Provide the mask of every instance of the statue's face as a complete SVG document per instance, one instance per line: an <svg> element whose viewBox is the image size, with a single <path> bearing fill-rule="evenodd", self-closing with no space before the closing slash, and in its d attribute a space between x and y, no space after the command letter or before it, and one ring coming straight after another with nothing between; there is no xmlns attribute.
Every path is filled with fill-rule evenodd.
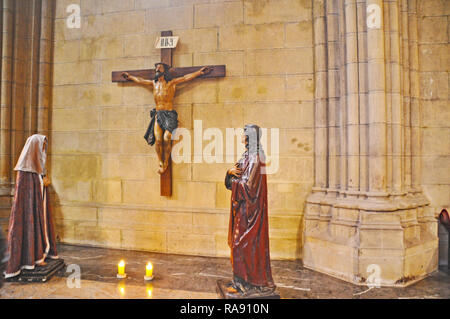
<svg viewBox="0 0 450 319"><path fill-rule="evenodd" d="M248 149L257 149L260 142L260 140L259 131L257 131L257 127L250 127L248 128L246 127L242 136L242 143L244 143Z"/></svg>
<svg viewBox="0 0 450 319"><path fill-rule="evenodd" d="M163 64L158 64L156 67L156 71L157 73L161 73L161 74L165 72L165 69Z"/></svg>

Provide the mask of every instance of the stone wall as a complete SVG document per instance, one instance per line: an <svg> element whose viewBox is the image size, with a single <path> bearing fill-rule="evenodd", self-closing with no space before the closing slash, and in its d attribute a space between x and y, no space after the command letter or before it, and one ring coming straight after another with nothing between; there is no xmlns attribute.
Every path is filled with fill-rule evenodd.
<svg viewBox="0 0 450 319"><path fill-rule="evenodd" d="M423 190L430 200L432 209L437 216L443 208L450 208L450 130L449 79L450 55L449 36L450 26L449 22L450 8L450 1L446 0L419 1L419 46L420 80L423 116L422 123L422 161L423 165L422 176ZM448 244L447 233L444 228L439 228L440 246L440 262L444 264L448 263Z"/></svg>
<svg viewBox="0 0 450 319"><path fill-rule="evenodd" d="M313 75L324 70L319 42L313 47L313 13L323 1L291 0L224 1L210 0L56 0L55 15L49 1L3 0L2 79L0 152L1 182L0 225L6 229L15 176L12 169L26 137L37 132L50 135L49 168L52 180L55 216L59 240L68 243L197 255L228 256L226 241L230 195L223 185L224 172L231 164L174 164L173 197L160 197L155 152L142 138L148 123L148 111L154 104L152 94L140 86L111 84L111 71L150 68L160 59L159 50L154 49L154 41L161 31L170 29L181 38L174 55L174 66L227 64L227 78L200 80L178 89L175 107L180 115L181 125L192 132L194 120L203 120L203 129L219 127L225 135L226 127L240 127L249 122L280 129L280 171L269 177L269 197L271 252L273 258L302 258L303 206L315 179L319 182L330 172L337 187L338 178L347 177L342 185L354 187L354 163L331 170L325 165L320 124L315 122L315 93L323 89ZM384 47L391 67L387 73L388 95L395 92L396 75L400 74L404 83L402 96L420 97L419 118L410 119L402 117L402 121L413 121L412 133L419 146L400 160L393 151L398 135L388 143L390 159L387 168L388 184L397 187L396 180L410 180L414 170L415 187L420 186L429 202L427 218L449 207L450 189L448 72L449 0L417 0L417 35L402 35L402 42L410 38L418 53L410 62L419 66L398 72L396 57L389 52L391 45ZM416 1L385 1L386 24L394 37L385 43L397 44L394 14L397 5L415 7ZM81 29L69 29L66 24L67 8L71 3L81 6ZM442 264L447 257L445 231L440 229L440 257ZM353 80L351 64L344 61L340 70L329 68L330 74L344 72ZM363 245L379 242L380 232L372 231L373 237L362 235ZM345 255L346 248L336 243L327 247L321 255L330 257L330 247ZM385 249L402 242L382 233ZM413 224L412 231L404 232L406 240L422 233ZM345 225L334 225L333 235L345 235ZM359 172L359 186L367 186L364 169ZM330 23L343 25L334 12L330 12ZM396 129L395 120L387 123L389 137ZM341 209L337 219L355 218ZM359 160L364 168L366 156L363 149ZM394 93L386 105L396 107ZM336 33L330 33L328 40L331 44ZM333 95L337 86L326 88ZM411 219L412 215L402 214L401 219ZM364 2L355 0L362 11ZM403 167L400 175L393 167ZM47 107L52 104L51 112L47 117ZM401 22L406 31L407 19ZM350 48L353 37L346 40ZM350 142L346 147L357 150ZM339 150L331 148L331 156Z"/></svg>
<svg viewBox="0 0 450 319"><path fill-rule="evenodd" d="M136 85L119 85L111 82L111 71L151 68L160 58L160 51L154 48L154 42L160 31L170 30L181 39L174 53L174 66L188 66L212 64L227 64L227 78L196 81L178 89L174 105L180 116L180 126L192 131L194 120L202 120L203 129L218 127L225 134L225 128L240 128L246 123L254 123L266 128L280 128L280 168L276 174L268 176L271 253L273 258L301 258L302 220L305 199L312 186L314 171L314 109L312 0L245 1L172 0L56 0L53 104L51 119L51 144L49 168L53 184L55 213L58 236L61 242L172 253L218 256L228 256L227 238L230 194L223 185L224 174L231 164L173 164L173 195L169 198L159 196L159 178L155 150L142 139L149 120L149 111L154 104L151 92ZM68 4L80 4L82 17L80 29L69 29L66 24Z"/></svg>

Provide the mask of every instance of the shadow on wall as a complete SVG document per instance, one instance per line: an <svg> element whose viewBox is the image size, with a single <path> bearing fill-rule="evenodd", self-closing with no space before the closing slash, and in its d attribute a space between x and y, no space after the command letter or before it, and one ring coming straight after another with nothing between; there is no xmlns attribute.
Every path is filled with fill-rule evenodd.
<svg viewBox="0 0 450 319"><path fill-rule="evenodd" d="M61 205L60 197L55 191L52 185L50 185L49 189L51 216L54 223L57 243L63 243L72 245L100 247L108 247L109 240L108 231L98 228L96 221L80 220L75 220L70 217L74 208L70 206ZM110 248L119 249L122 247L111 247ZM63 213L63 209L65 210L65 214Z"/></svg>
<svg viewBox="0 0 450 319"><path fill-rule="evenodd" d="M306 200L303 204L303 213L301 217L301 219L298 225L297 234L297 244L296 248L295 257L296 259L301 261L302 267L303 265L303 258L304 238L304 233L305 221L304 214L306 207Z"/></svg>
<svg viewBox="0 0 450 319"><path fill-rule="evenodd" d="M61 210L60 201L59 197L54 188L52 184L51 183L48 187L48 193L50 197L49 200L51 216L51 219L52 217L55 228L56 236L56 240L58 243L61 242L61 238L65 238L64 227L59 227L62 225L59 225L58 221L62 220L63 218Z"/></svg>

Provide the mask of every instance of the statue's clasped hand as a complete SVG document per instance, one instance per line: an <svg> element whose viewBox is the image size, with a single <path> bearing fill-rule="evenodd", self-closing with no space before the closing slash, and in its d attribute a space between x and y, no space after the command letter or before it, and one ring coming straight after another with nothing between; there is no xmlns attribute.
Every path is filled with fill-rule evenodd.
<svg viewBox="0 0 450 319"><path fill-rule="evenodd" d="M229 169L228 173L231 175L236 176L234 177L240 178L242 174L241 168L240 170L236 165L233 168Z"/></svg>
<svg viewBox="0 0 450 319"><path fill-rule="evenodd" d="M232 206L234 210L239 209L240 203L239 201L232 201Z"/></svg>
<svg viewBox="0 0 450 319"><path fill-rule="evenodd" d="M45 187L47 187L51 184L50 179L46 176L44 176L43 179L43 183Z"/></svg>

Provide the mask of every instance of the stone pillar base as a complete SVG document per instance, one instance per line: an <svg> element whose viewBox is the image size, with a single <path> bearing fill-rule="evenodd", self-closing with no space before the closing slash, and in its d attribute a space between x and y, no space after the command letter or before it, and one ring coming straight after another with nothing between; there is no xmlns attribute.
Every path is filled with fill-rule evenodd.
<svg viewBox="0 0 450 319"><path fill-rule="evenodd" d="M402 194L394 197L381 194L373 195L353 195L341 198L333 194L322 192L313 192L306 202L303 251L303 263L306 268L318 271L358 285L390 286L405 287L425 277L438 269L438 249L437 220L428 208L428 203L422 193Z"/></svg>
<svg viewBox="0 0 450 319"><path fill-rule="evenodd" d="M3 235L6 236L6 231L8 227L12 201L13 200L13 196L11 193L11 187L7 188L8 187L2 187L0 184L0 232L3 232Z"/></svg>

